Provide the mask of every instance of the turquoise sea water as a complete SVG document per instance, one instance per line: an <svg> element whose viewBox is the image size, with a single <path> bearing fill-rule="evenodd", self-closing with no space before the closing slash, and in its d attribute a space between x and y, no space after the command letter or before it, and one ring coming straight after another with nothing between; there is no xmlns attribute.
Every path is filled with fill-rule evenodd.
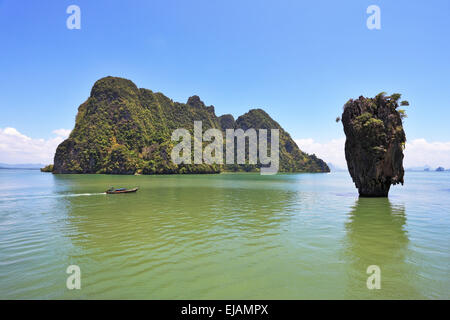
<svg viewBox="0 0 450 320"><path fill-rule="evenodd" d="M326 174L281 174L274 176L246 174L147 176L75 175L54 175L33 170L0 170L0 299L317 299L383 299L450 298L450 172L406 172L405 186L393 186L389 199L358 199L357 192L347 172ZM81 290L66 289L66 267L77 264L81 270ZM381 269L381 290L368 290L366 268L375 264ZM106 195L102 192L111 186L122 187L140 186L136 194Z"/></svg>

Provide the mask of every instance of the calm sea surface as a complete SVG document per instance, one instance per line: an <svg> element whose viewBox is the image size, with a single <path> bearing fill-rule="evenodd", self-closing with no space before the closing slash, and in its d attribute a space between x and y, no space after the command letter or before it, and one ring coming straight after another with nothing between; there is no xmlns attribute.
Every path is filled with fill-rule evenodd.
<svg viewBox="0 0 450 320"><path fill-rule="evenodd" d="M150 176L71 175L52 175L33 170L0 170L0 299L74 299L115 298L132 299L255 299L356 298L381 299L450 298L450 172L407 172L404 186L393 186L389 199L359 199L347 172L327 174L286 174L271 176L243 174ZM81 269L81 290L67 290L66 285L66 267L77 264ZM377 264L381 270L381 290L368 290L366 268ZM137 194L109 195L101 193L109 187L141 187Z"/></svg>

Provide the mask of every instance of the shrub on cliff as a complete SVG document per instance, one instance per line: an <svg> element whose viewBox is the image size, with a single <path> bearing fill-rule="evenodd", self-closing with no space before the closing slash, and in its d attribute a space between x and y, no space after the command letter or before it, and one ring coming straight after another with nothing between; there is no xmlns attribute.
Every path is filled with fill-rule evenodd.
<svg viewBox="0 0 450 320"><path fill-rule="evenodd" d="M51 164L49 165L48 165L40 169L41 172L53 172L53 167L55 167Z"/></svg>

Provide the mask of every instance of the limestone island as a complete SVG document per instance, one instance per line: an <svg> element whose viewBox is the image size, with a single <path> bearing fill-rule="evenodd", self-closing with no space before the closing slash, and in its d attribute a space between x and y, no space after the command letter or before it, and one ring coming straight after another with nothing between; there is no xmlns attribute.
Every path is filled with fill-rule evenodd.
<svg viewBox="0 0 450 320"><path fill-rule="evenodd" d="M58 146L54 158L54 166L52 172L56 174L96 173L107 174L141 174L218 173L224 171L251 172L260 170L262 163L252 164L205 164L175 164L171 159L171 151L177 143L171 140L172 132L179 128L185 128L192 134L194 130L194 121L202 121L204 131L213 128L221 130L242 128L245 132L248 128L258 129L279 129L279 172L330 172L329 168L323 160L301 151L288 133L262 109L253 109L236 119L231 115L216 116L214 106L206 106L197 95L192 96L184 103L175 102L161 93L139 88L130 80L108 76L97 81L92 88L89 98L79 106L74 128L69 137Z"/></svg>
<svg viewBox="0 0 450 320"><path fill-rule="evenodd" d="M49 173L53 172L53 168L54 166L50 164L51 165L44 166L46 167L40 168L41 173L42 172L46 172Z"/></svg>
<svg viewBox="0 0 450 320"><path fill-rule="evenodd" d="M406 139L401 120L406 117L405 110L399 109L400 94L393 94L387 97L384 92L371 99L361 96L357 100L350 99L344 106L342 121L346 137L345 148L345 156L349 172L358 190L361 197L387 197L391 186L397 184L404 184L403 152L405 145ZM400 105L405 106L410 104L406 101L402 101Z"/></svg>

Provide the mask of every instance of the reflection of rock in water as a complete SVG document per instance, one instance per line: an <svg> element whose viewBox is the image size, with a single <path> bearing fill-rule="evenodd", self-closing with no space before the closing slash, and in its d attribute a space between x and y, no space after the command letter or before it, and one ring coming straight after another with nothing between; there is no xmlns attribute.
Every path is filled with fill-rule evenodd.
<svg viewBox="0 0 450 320"><path fill-rule="evenodd" d="M359 198L350 213L350 220L346 225L347 233L345 253L348 266L349 285L347 294L354 298L376 298L378 295L389 298L416 297L417 293L414 288L412 265L404 260L407 255L409 239L405 227L406 219L404 206L393 206L387 198ZM366 286L366 281L369 276L366 272L369 265L378 265L381 270L381 290L369 290Z"/></svg>

